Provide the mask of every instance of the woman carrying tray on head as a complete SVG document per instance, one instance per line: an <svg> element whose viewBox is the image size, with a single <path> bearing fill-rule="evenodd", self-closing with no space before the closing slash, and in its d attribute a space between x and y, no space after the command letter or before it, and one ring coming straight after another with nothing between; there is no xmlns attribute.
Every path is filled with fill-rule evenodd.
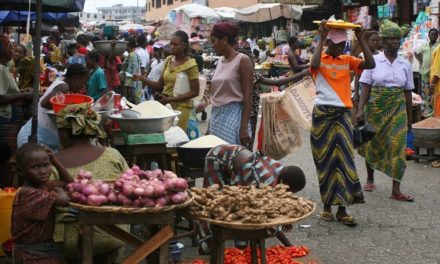
<svg viewBox="0 0 440 264"><path fill-rule="evenodd" d="M320 215L321 220L335 221L331 206L338 206L336 219L346 225L355 226L356 222L353 217L348 215L345 207L352 204L365 202L354 162L353 139L353 133L350 115L350 110L352 106L350 78L351 70L359 73L365 69L375 68L374 60L361 31L358 28L355 32L364 53L365 61L348 55L343 55L347 37L346 29L329 29L326 25L327 21L323 20L320 26L320 40L311 61L311 71L316 83L317 94L312 116L311 143L313 157L319 179L321 199L324 207ZM322 52L325 41L329 47Z"/></svg>
<svg viewBox="0 0 440 264"><path fill-rule="evenodd" d="M95 138L104 138L106 135L103 129L99 124L100 117L85 104L79 104L68 106L59 112L57 116L57 125L61 143L64 149L56 154L57 157L71 175L77 175L80 170L86 170L92 172L94 180L115 181L128 167L126 161L116 149L94 145L90 143L90 139ZM79 230L79 226L77 223L77 213L71 208L64 207L57 210L57 221L54 238L55 242L61 243L62 252L66 259L70 260L78 258L79 254L77 243L77 238ZM94 263L111 263L118 257L118 253L124 248L125 243L116 239L102 230L95 228L93 243ZM59 175L53 175L55 179Z"/></svg>

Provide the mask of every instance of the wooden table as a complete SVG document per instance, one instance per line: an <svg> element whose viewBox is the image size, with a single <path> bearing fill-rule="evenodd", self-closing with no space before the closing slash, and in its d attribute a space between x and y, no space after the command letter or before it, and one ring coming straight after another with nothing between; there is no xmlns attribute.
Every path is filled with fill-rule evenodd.
<svg viewBox="0 0 440 264"><path fill-rule="evenodd" d="M270 237L266 229L246 230L224 227L219 225L211 224L210 227L213 236L212 243L210 260L210 264L221 264L224 262L224 258L225 240L237 240L250 241L252 264L256 264L260 262L258 262L257 249L259 248L261 252L261 264L266 264L266 254L265 239Z"/></svg>
<svg viewBox="0 0 440 264"><path fill-rule="evenodd" d="M123 264L130 264L139 263L156 250L160 249L159 259L152 263L165 264L169 264L169 245L168 241L173 237L173 227L175 219L175 212L171 211L156 213L139 213L133 214L106 212L97 212L78 209L79 213L79 218L80 232L78 241L81 253L80 258L83 264L88 264L93 263L93 226L96 226L117 238L138 248L121 263ZM161 229L148 240L144 241L116 226L116 224L131 224L160 225Z"/></svg>

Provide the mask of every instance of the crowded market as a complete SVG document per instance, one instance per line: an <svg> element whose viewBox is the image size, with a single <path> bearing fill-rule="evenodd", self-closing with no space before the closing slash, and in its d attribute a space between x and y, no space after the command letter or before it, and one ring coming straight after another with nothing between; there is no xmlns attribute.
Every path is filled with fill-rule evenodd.
<svg viewBox="0 0 440 264"><path fill-rule="evenodd" d="M436 263L440 261L438 252L423 244L438 245L436 196L440 162L440 92L439 0L433 0L280 0L257 1L246 6L219 6L216 1L166 2L170 7L167 14L158 18L150 11L161 7L161 1L144 1L147 11L125 19L107 16L84 20L80 14L89 0L0 0L0 263L237 263L314 263ZM386 248L383 254L377 245L392 244L411 245L411 239L424 245L425 251L410 257L403 246Z"/></svg>

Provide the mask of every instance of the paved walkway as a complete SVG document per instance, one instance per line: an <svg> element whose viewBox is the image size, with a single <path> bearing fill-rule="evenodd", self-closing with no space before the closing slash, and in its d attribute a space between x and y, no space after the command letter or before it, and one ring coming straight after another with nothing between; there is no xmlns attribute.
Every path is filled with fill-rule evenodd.
<svg viewBox="0 0 440 264"><path fill-rule="evenodd" d="M422 162L418 164L412 161L408 161L406 174L402 182L402 191L415 197L415 203L401 202L389 199L391 191L391 179L378 172L376 176L376 189L373 193L365 192L366 204L356 205L348 208L349 212L358 220L358 226L353 228L347 227L337 222L326 222L319 220L319 212L321 208L317 176L313 162L308 135L303 133L303 147L294 154L287 157L282 161L287 165L298 165L305 171L307 179L307 186L298 194L317 202L319 208L310 218L295 224L294 229L288 236L294 244L303 244L309 246L324 264L369 264L373 263L390 264L440 264L440 169L431 168L428 163ZM366 181L366 171L363 158L357 155L356 160L357 169L362 183ZM189 242L185 240L185 256L196 255L196 249L190 247ZM301 228L299 224L310 224L309 228ZM268 240L268 244L278 244L277 240Z"/></svg>

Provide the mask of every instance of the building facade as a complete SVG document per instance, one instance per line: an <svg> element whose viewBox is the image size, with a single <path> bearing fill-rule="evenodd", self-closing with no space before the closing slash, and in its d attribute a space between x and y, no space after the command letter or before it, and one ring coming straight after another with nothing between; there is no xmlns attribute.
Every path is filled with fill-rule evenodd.
<svg viewBox="0 0 440 264"><path fill-rule="evenodd" d="M103 15L110 18L108 19L110 20L130 20L140 22L138 21L144 20L146 10L144 6L123 6L122 4L118 4L110 7L99 7L97 8L98 12L99 15Z"/></svg>
<svg viewBox="0 0 440 264"><path fill-rule="evenodd" d="M224 7L240 8L250 6L258 3L258 0L146 0L146 9L145 20L150 21L156 20L164 17L172 10L178 7L186 4L195 3L207 6L211 8Z"/></svg>
<svg viewBox="0 0 440 264"><path fill-rule="evenodd" d="M92 22L93 21L101 21L110 20L110 17L106 15L96 13L80 12L76 12L75 15L78 16L80 21Z"/></svg>

